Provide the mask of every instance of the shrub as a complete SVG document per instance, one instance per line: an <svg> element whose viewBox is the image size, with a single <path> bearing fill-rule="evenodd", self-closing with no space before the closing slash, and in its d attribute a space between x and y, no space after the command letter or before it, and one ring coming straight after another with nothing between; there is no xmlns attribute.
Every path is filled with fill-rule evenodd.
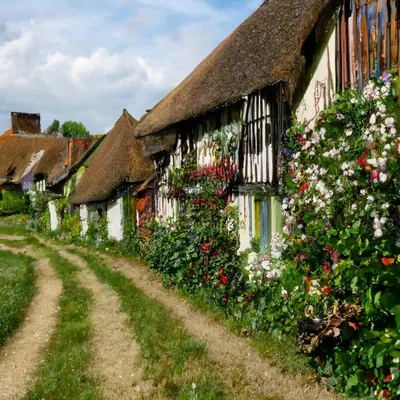
<svg viewBox="0 0 400 400"><path fill-rule="evenodd" d="M0 215L6 215L26 212L28 208L28 200L26 195L24 191L20 190L4 190L0 192Z"/></svg>
<svg viewBox="0 0 400 400"><path fill-rule="evenodd" d="M265 303L271 302L267 312L274 314L274 321L282 318L294 328L297 322L300 343L304 351L315 356L321 374L333 373L337 379L337 387L350 395L363 396L374 392L384 397L398 397L400 393L400 223L399 170L400 136L396 128L395 113L397 105L391 77L385 74L379 82L370 82L362 92L350 90L336 97L334 103L324 111L314 130L298 124L287 133L284 149L284 165L282 174L285 186L283 208L286 220L284 231L287 238L280 262L286 263L283 272L266 287ZM271 299L276 295L281 300Z"/></svg>

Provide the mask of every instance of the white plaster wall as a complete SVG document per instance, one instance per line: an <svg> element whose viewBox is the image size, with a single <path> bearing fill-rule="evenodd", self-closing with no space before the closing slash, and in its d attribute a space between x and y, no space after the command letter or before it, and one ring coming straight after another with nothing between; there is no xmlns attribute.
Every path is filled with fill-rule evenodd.
<svg viewBox="0 0 400 400"><path fill-rule="evenodd" d="M50 218L50 227L51 231L53 231L57 230L59 225L59 221L55 204L52 200L48 203Z"/></svg>
<svg viewBox="0 0 400 400"><path fill-rule="evenodd" d="M306 122L310 123L310 126L313 126L318 115L331 101L335 93L336 83L336 67L335 63L336 41L336 34L334 30L320 60L317 68L311 80L303 98L296 111L296 115L299 122Z"/></svg>
<svg viewBox="0 0 400 400"><path fill-rule="evenodd" d="M86 205L80 205L80 213L81 231L81 236L85 236L88 230L88 209Z"/></svg>
<svg viewBox="0 0 400 400"><path fill-rule="evenodd" d="M107 212L108 230L109 238L119 241L123 240L123 200L120 196L116 201L108 203Z"/></svg>
<svg viewBox="0 0 400 400"><path fill-rule="evenodd" d="M249 248L250 248L250 244L252 237L250 233L250 229L251 229L250 225L249 216L249 196L244 194L240 194L235 197L235 204L238 208L240 215L240 229L239 233L240 239L240 247L239 251L244 251Z"/></svg>

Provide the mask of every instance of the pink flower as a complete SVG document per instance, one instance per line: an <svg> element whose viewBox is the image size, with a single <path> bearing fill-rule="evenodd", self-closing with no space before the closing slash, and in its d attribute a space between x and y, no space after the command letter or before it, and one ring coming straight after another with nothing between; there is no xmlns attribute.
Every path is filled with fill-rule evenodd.
<svg viewBox="0 0 400 400"><path fill-rule="evenodd" d="M378 180L380 175L380 171L378 169L374 169L371 173L370 179L372 180L370 181L376 181Z"/></svg>
<svg viewBox="0 0 400 400"><path fill-rule="evenodd" d="M330 263L326 261L326 262L323 263L323 269L326 274L330 273L331 271L331 265Z"/></svg>

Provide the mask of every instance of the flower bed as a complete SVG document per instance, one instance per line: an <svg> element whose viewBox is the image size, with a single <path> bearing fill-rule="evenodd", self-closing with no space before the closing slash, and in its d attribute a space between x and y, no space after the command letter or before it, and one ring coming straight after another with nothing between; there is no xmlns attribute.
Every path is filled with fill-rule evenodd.
<svg viewBox="0 0 400 400"><path fill-rule="evenodd" d="M398 398L400 391L400 196L399 166L400 140L396 125L397 100L390 75L385 74L379 82L370 82L362 92L351 90L336 97L334 103L324 111L314 129L308 129L303 125L295 125L286 137L283 172L285 192L282 206L286 221L284 231L286 235L285 250L280 261L286 264L277 284L283 288L282 296L287 298L289 314L297 325L303 350L314 356L321 376L335 375L337 387L350 395L364 395L373 393L385 398Z"/></svg>

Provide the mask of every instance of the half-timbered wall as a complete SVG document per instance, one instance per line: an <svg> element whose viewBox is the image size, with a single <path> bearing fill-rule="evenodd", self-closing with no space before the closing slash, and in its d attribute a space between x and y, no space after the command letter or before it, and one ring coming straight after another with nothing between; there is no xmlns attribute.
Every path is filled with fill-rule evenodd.
<svg viewBox="0 0 400 400"><path fill-rule="evenodd" d="M400 9L398 0L347 0L340 11L336 31L336 72L338 80L338 89L343 90L348 87L362 87L372 77L378 78L385 70L398 69L400 65L399 60L400 40L399 33Z"/></svg>
<svg viewBox="0 0 400 400"><path fill-rule="evenodd" d="M176 144L171 153L159 159L157 165L157 186L156 199L157 215L162 218L175 217L179 214L180 206L179 202L168 198L168 190L172 168L179 168L183 159L189 154L196 153L197 164L203 166L212 164L214 160L214 153L213 142L206 139L212 133L221 129L238 138L238 144L235 161L239 167L239 173L238 186L231 198L231 203L238 206L241 216L240 233L242 250L248 248L253 237L259 237L266 248L272 234L279 229L280 210L275 200L266 195L262 200L252 195L253 190L267 189L278 184L279 160L281 135L285 129L290 117L282 84L277 87L258 91L236 103L210 114L187 123L183 123L178 129L178 136Z"/></svg>

